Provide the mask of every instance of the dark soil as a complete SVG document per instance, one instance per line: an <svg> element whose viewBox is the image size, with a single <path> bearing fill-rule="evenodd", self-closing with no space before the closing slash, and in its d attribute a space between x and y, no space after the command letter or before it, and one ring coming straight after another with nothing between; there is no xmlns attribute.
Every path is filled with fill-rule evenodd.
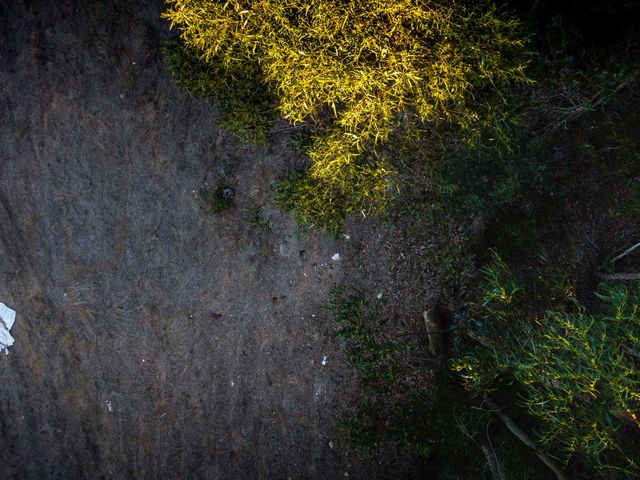
<svg viewBox="0 0 640 480"><path fill-rule="evenodd" d="M205 101L189 98L173 86L159 59L159 43L171 34L160 17L162 1L14 1L0 5L0 299L18 312L13 332L16 342L9 355L0 357L0 479L147 478L214 479L359 478L407 478L409 471L393 470L394 464L366 463L349 457L335 427L338 416L355 402L355 377L338 345L332 340L330 323L321 307L332 284L343 279L342 263L330 259L342 246L321 235L299 235L292 220L270 206L270 182L297 166L284 127L275 132L271 147L245 147L216 125L216 114ZM220 178L235 191L233 207L217 216L211 216L200 192L213 189ZM250 227L243 207L261 203L273 226L269 233ZM383 264L376 278L385 282L394 280Z"/></svg>

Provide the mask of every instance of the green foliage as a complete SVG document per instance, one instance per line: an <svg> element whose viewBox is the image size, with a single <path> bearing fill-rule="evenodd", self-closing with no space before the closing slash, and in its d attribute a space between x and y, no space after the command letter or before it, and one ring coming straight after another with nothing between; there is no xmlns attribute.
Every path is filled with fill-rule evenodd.
<svg viewBox="0 0 640 480"><path fill-rule="evenodd" d="M560 84L555 86L555 93L550 99L543 95L539 100L539 111L551 116L551 122L546 128L545 135L558 129L562 128L566 129L569 123L579 118L588 116L601 109L608 104L620 92L636 83L640 72L640 61L625 56L621 58L615 58L608 61L583 70L572 71L569 76L561 75L558 80ZM547 79L548 84L555 80ZM543 70L543 74L549 74Z"/></svg>
<svg viewBox="0 0 640 480"><path fill-rule="evenodd" d="M309 122L317 131L307 152L312 161L309 177L318 182L320 198L314 201L309 196L305 181L297 185L304 191L293 195L303 201L296 209L316 225L323 225L323 219L330 217L329 225L335 228L336 210L343 213L380 211L394 187L394 167L375 152L401 124L416 124L438 120L454 123L471 130L484 120L476 110L477 96L484 90L500 90L513 81L525 81L522 38L516 21L498 13L489 1L477 2L472 6L463 1L366 0L362 2L281 0L224 1L210 0L169 0L169 8L164 16L181 29L185 43L199 52L205 61L219 60L226 69L244 71L250 65L259 67L260 75L277 95L279 112L292 123Z"/></svg>
<svg viewBox="0 0 640 480"><path fill-rule="evenodd" d="M506 478L540 479L547 478L535 456L499 423L495 423L491 414L475 407L477 402L464 389L458 376L447 370L439 371L424 384L419 386L405 383L409 372L405 369L414 353L407 346L386 338L379 327L380 323L375 311L358 293L345 287L335 286L331 291L327 307L332 315L332 321L336 328L335 337L345 343L350 361L364 385L362 399L353 411L342 417L339 426L346 435L348 447L354 451L369 455L376 453L383 445L396 447L405 454L424 459L428 473L434 478L475 478L488 480L492 478L479 447L480 442L493 444Z"/></svg>
<svg viewBox="0 0 640 480"><path fill-rule="evenodd" d="M490 480L494 478L481 451L481 445L488 446L498 464L503 478L529 480L548 480L548 473L531 451L518 440L500 423L495 421L491 414L478 407L450 372L443 371L437 373L427 390L407 396L407 402L398 406L399 414L390 428L406 452L426 459L428 478L445 479L483 479Z"/></svg>
<svg viewBox="0 0 640 480"><path fill-rule="evenodd" d="M377 168L371 168L365 165L360 165L354 172L351 185L351 189L348 194L334 184L323 179L314 176L311 171L305 170L281 179L275 185L275 202L278 207L291 212L300 224L306 227L318 227L325 230L334 237L338 235L346 216L351 213L358 213L364 216L373 213L382 214L386 209L386 205L389 198L389 193L381 193L374 198L370 197L372 184L378 183L380 191L393 189L390 179L375 178L385 172Z"/></svg>
<svg viewBox="0 0 640 480"><path fill-rule="evenodd" d="M442 273L441 280L444 286L453 291L473 278L476 273L476 268L474 264L475 257L468 241L463 241L459 243L448 241L445 235L434 235L438 245L428 251L424 258L432 265L437 267Z"/></svg>
<svg viewBox="0 0 640 480"><path fill-rule="evenodd" d="M548 478L547 473L531 451L517 440L501 424L494 422L491 414L481 409L476 408L470 397L450 372L442 371L434 377L427 388L407 391L388 408L377 397L363 401L353 412L342 417L339 426L347 435L348 445L353 451L367 455L373 454L386 442L397 445L403 453L424 460L424 468L428 478L443 479L482 479L489 480L493 478L479 447L481 443L490 444L506 478L540 480Z"/></svg>
<svg viewBox="0 0 640 480"><path fill-rule="evenodd" d="M447 430L453 426L453 417L457 412L449 404L439 403L434 396L442 391L434 389L422 394L413 394L403 391L399 402L391 401L391 408L385 400L399 388L400 372L399 364L408 353L408 347L385 339L377 327L376 314L358 293L337 284L331 291L326 307L332 313L332 322L336 328L335 338L345 343L350 361L367 389L371 389L373 396L360 402L356 409L342 418L339 425L347 433L349 447L362 453L373 454L384 440L396 441L406 453L426 457L431 456L433 446L440 448L443 442L455 440Z"/></svg>
<svg viewBox="0 0 640 480"><path fill-rule="evenodd" d="M208 210L211 215L217 215L223 212L228 209L232 206L232 200L231 196L227 194L225 189L222 184L221 184L211 191L207 191L203 193L208 204Z"/></svg>
<svg viewBox="0 0 640 480"><path fill-rule="evenodd" d="M548 266L545 256L540 257L541 264L525 270L529 275L523 278L517 276L508 266L497 252L491 251L491 260L481 271L484 277L476 296L475 308L465 313L473 318L470 327L475 335L487 340L491 348L477 346L468 350L462 360L458 359L454 364L469 390L491 392L504 388L510 381L511 365L512 356L530 347L531 336L548 310L563 311L572 304L574 295L573 273L569 267Z"/></svg>
<svg viewBox="0 0 640 480"><path fill-rule="evenodd" d="M529 150L523 147L511 151L508 146L500 144L494 140L484 139L473 144L448 151L439 161L433 163L430 178L431 188L438 201L447 205L450 212L461 218L476 217L492 220L498 217L509 208L525 209L532 194L540 192L544 186L545 176L545 161Z"/></svg>
<svg viewBox="0 0 640 480"><path fill-rule="evenodd" d="M610 212L611 216L627 218L637 222L640 220L640 143L636 138L630 138L617 132L613 142L613 147L609 150L617 150L619 162L614 171L619 178L620 191L621 195L613 200Z"/></svg>
<svg viewBox="0 0 640 480"><path fill-rule="evenodd" d="M481 270L485 277L486 284L483 291L482 304L493 317L501 319L509 318L511 313L510 308L516 294L523 289L514 282L513 275L508 267L502 259L496 252L492 252L493 257L491 264Z"/></svg>
<svg viewBox="0 0 640 480"><path fill-rule="evenodd" d="M379 405L365 402L358 405L355 410L341 417L338 423L338 427L347 434L347 445L350 450L355 453L362 453L366 455L373 454L379 446L384 436L384 430L379 420L383 413L379 412Z"/></svg>
<svg viewBox="0 0 640 480"><path fill-rule="evenodd" d="M332 237L337 237L341 230L344 219L347 214L344 198L337 189L323 181L313 177L307 170L279 179L274 186L275 202L276 206L293 214L296 219L303 227L308 228L316 226L325 229Z"/></svg>
<svg viewBox="0 0 640 480"><path fill-rule="evenodd" d="M566 282L558 278L549 281L539 278L528 287L517 280L499 256L495 255L492 264L484 270L486 282L483 295L483 313L472 329L488 346L472 348L454 362L454 369L460 373L468 388L476 392L492 392L505 390L507 384L513 384L520 393L520 404L538 423L538 442L567 461L575 456L588 460L601 469L613 468L630 475L639 473L627 445L628 440L620 436L625 423L640 427L640 355L640 285L629 288L623 285L602 285L598 297L602 303L596 313L590 313L574 298ZM542 297L540 292L560 291L554 298ZM544 311L545 300L551 309Z"/></svg>
<svg viewBox="0 0 640 480"><path fill-rule="evenodd" d="M482 462L474 445L462 435L460 428L462 422L482 423L488 421L488 416L479 410L472 410L468 395L454 378L445 371L437 374L426 389L408 394L403 402L399 406L395 421L390 425L391 436L398 439L405 452L428 459L434 473L445 468L452 458L463 459L468 463L463 468L468 472L481 470Z"/></svg>
<svg viewBox="0 0 640 480"><path fill-rule="evenodd" d="M430 216L431 229L442 223L455 223L462 224L476 222L486 226L513 215L530 217L535 213L536 201L555 194L550 183L556 179L549 170L551 154L528 130L522 107L524 93L510 96L507 105L478 107L486 110L487 123L472 135L444 126L433 128L429 131L413 132L407 130L393 139L391 146L394 150L397 163L401 164L399 187L403 194L401 201L409 205L421 204L432 206L426 213ZM489 98L479 98L478 102L496 100Z"/></svg>
<svg viewBox="0 0 640 480"><path fill-rule="evenodd" d="M370 398L365 397L358 405L355 410L343 416L338 426L346 433L349 449L367 454L375 452L387 433L387 419L389 414L385 399L396 389L400 379L399 362L409 349L408 345L398 343L386 339L378 327L376 314L358 293L346 287L335 285L330 292L326 307L331 314L335 329L334 337L345 344L349 360L365 387L376 393Z"/></svg>
<svg viewBox="0 0 640 480"><path fill-rule="evenodd" d="M625 197L613 205L610 212L612 216L628 218L636 222L640 222L640 176L631 177L625 178L623 184L627 191Z"/></svg>
<svg viewBox="0 0 640 480"><path fill-rule="evenodd" d="M304 155L307 151L311 145L313 141L312 133L309 128L305 128L299 130L295 132L291 139L291 145L294 152L298 155Z"/></svg>
<svg viewBox="0 0 640 480"><path fill-rule="evenodd" d="M241 65L223 65L220 60L214 56L205 61L194 47L186 45L178 38L165 42L162 49L165 64L172 75L174 83L193 96L205 98L220 111L220 126L230 129L241 141L262 144L267 142L269 130L274 119L275 112L273 107L275 100L265 87L260 70L256 63L245 63Z"/></svg>
<svg viewBox="0 0 640 480"><path fill-rule="evenodd" d="M586 457L603 466L607 464L607 453L626 454L618 435L621 426L621 417L640 426L640 363L637 356L640 332L640 314L638 307L640 299L635 292L631 298L625 287L605 285L599 297L604 303L598 315L589 315L579 303L573 312L549 312L531 341L531 347L512 360L514 379L522 385L526 393L523 403L529 412L541 421L540 441L544 445L559 445L570 455L575 453Z"/></svg>
<svg viewBox="0 0 640 480"><path fill-rule="evenodd" d="M343 287L337 285L332 288L326 307L332 314L332 323L336 326L335 338L344 341L347 346L349 360L365 383L376 385L382 392L389 391L398 379L398 362L403 352L407 351L409 346L386 340L376 326L376 314L369 308L364 300L355 292L350 293Z"/></svg>
<svg viewBox="0 0 640 480"><path fill-rule="evenodd" d="M262 206L252 201L246 208L245 206L244 212L249 225L253 229L266 233L270 232L272 227L270 218L263 214Z"/></svg>
<svg viewBox="0 0 640 480"><path fill-rule="evenodd" d="M332 290L327 305L336 329L335 338L345 342L349 358L365 388L363 399L353 411L342 417L339 425L346 434L349 448L360 453L373 454L383 445L396 445L405 454L426 459L429 473L436 478L491 478L474 436L490 436L504 449L501 458L506 474L518 478L546 478L537 474L536 464L524 447L513 441L509 432L489 427L491 415L473 407L473 400L464 390L457 377L448 371L439 372L426 386L418 387L405 385L402 378L407 374L402 365L409 363L412 352L406 345L386 339L379 328L375 312L356 291L336 285ZM460 460L452 464L451 457Z"/></svg>

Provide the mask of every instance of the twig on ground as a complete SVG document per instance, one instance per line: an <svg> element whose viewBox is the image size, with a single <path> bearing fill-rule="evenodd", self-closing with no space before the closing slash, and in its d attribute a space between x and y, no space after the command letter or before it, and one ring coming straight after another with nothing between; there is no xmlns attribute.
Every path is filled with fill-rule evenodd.
<svg viewBox="0 0 640 480"><path fill-rule="evenodd" d="M612 263L624 257L632 252L636 249L640 247L640 242L639 242L626 250L612 259L611 262Z"/></svg>
<svg viewBox="0 0 640 480"><path fill-rule="evenodd" d="M487 339L483 337L482 337L471 330L467 331L467 336L474 340L486 348L492 348L493 344Z"/></svg>
<svg viewBox="0 0 640 480"><path fill-rule="evenodd" d="M614 273L596 272L595 275L605 280L625 280L627 281L640 279L640 273Z"/></svg>
<svg viewBox="0 0 640 480"><path fill-rule="evenodd" d="M489 469L494 480L504 480L504 475L503 477L502 471L495 455L495 453L488 443L488 442L483 439L478 441L478 445L487 462Z"/></svg>
<svg viewBox="0 0 640 480"><path fill-rule="evenodd" d="M569 480L569 479L557 463L551 458L539 449L535 442L528 434L515 424L513 420L506 414L492 401L487 399L485 403L491 408L493 412L518 439L531 448L544 464L555 473L556 477L560 480Z"/></svg>
<svg viewBox="0 0 640 480"><path fill-rule="evenodd" d="M479 440L476 439L477 434L471 434L464 423L459 419L458 426L460 432L478 446L484 456L492 476L494 480L504 480L504 476L496 455L495 451L490 443L490 440L488 434L488 430L489 424L487 424L487 438L486 440L482 438Z"/></svg>

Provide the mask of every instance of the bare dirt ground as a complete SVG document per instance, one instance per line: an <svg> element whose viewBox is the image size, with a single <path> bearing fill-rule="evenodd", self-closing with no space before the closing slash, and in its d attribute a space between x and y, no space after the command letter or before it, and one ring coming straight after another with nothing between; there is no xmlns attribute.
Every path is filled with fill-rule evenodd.
<svg viewBox="0 0 640 480"><path fill-rule="evenodd" d="M354 401L356 382L340 348L331 338L331 328L321 306L331 285L345 276L344 263L330 260L342 245L317 234L299 236L291 219L269 206L270 182L293 168L298 160L288 147L286 131L275 132L271 147L245 147L216 125L215 113L206 102L190 98L174 87L160 63L159 44L170 33L160 18L161 1L20 1L0 3L0 300L19 312L12 332L17 341L8 356L0 358L0 478L54 479L89 478L273 479L326 478L406 478L410 471L349 458L339 440L335 421ZM199 192L221 176L236 190L235 207L217 218L209 215ZM244 218L243 205L262 202L273 223L272 232L255 232ZM382 265L377 279L393 279Z"/></svg>

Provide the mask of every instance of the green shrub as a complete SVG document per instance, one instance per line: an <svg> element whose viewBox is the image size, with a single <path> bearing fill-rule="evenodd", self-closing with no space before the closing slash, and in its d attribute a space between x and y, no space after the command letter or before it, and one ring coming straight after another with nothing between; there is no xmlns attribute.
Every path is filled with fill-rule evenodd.
<svg viewBox="0 0 640 480"><path fill-rule="evenodd" d="M640 141L636 138L629 135L621 135L619 131L615 131L612 140L612 145L608 150L618 150L618 165L616 166L615 173L619 179L620 189L616 192L612 192L612 198L610 212L611 216L626 218L630 219L636 222L640 222Z"/></svg>
<svg viewBox="0 0 640 480"><path fill-rule="evenodd" d="M431 187L439 202L446 204L451 212L461 218L479 217L492 221L510 208L525 209L532 196L540 193L545 184L545 161L539 158L532 152L525 149L510 151L504 146L486 140L474 144L453 150L433 164L431 171Z"/></svg>
<svg viewBox="0 0 640 480"><path fill-rule="evenodd" d="M336 328L335 338L345 342L350 363L354 366L360 377L365 383L376 385L380 393L390 391L399 378L399 361L403 353L407 352L409 345L386 340L376 325L377 315L356 292L350 292L344 287L335 285L330 292L329 299L325 306L332 313L332 322Z"/></svg>
<svg viewBox="0 0 640 480"><path fill-rule="evenodd" d="M464 389L459 377L446 369L435 372L426 384L407 379L416 372L409 368L416 353L406 345L386 338L380 327L381 319L377 318L376 309L372 307L355 290L336 285L331 291L326 307L332 315L332 322L336 329L334 336L346 346L348 357L363 384L363 390L356 408L342 417L338 425L345 434L349 449L368 455L376 454L381 448L396 448L404 454L424 460L431 478L491 478L486 466L486 461L478 447L480 438L484 442L494 442L503 473L509 478L538 479L546 478L543 468L529 449L520 443L500 424L495 424L490 413L476 407L478 403ZM457 462L452 463L450 458L457 458Z"/></svg>
<svg viewBox="0 0 640 480"><path fill-rule="evenodd" d="M389 412L387 398L396 389L400 379L400 370L399 363L408 350L408 345L387 340L379 328L377 315L357 291L336 284L331 290L325 308L330 312L335 329L334 338L344 343L350 364L354 367L367 392L375 392L370 397L366 393L355 409L342 417L338 425L346 435L348 448L367 454L375 452L388 433L387 425Z"/></svg>
<svg viewBox="0 0 640 480"><path fill-rule="evenodd" d="M303 128L295 132L291 139L291 145L294 152L298 155L304 155L312 144L313 141L311 129L307 128Z"/></svg>
<svg viewBox="0 0 640 480"><path fill-rule="evenodd" d="M522 385L526 393L522 403L531 414L541 421L540 441L544 445L560 445L566 453L582 455L603 466L607 464L607 453L626 454L618 434L625 420L640 426L640 363L637 354L640 344L640 297L631 293L623 286L604 285L599 296L603 303L599 314L591 315L577 302L573 312L549 312L532 339L531 347L518 355L512 362L514 369L514 379Z"/></svg>
<svg viewBox="0 0 640 480"><path fill-rule="evenodd" d="M257 64L249 63L235 66L223 65L217 57L211 57L205 61L194 47L184 44L179 38L165 42L162 49L165 64L172 75L174 83L191 95L205 98L220 111L220 126L230 129L241 141L262 144L267 143L269 131L275 116L274 105L276 101L266 88Z"/></svg>
<svg viewBox="0 0 640 480"><path fill-rule="evenodd" d="M384 415L379 409L379 405L370 403L362 402L353 411L342 416L338 422L338 427L346 434L347 448L355 453L372 454L377 450L384 436L384 432L383 423L381 419Z"/></svg>
<svg viewBox="0 0 640 480"><path fill-rule="evenodd" d="M246 208L245 206L244 212L249 225L253 229L257 230L261 232L266 233L270 232L272 227L271 220L269 216L265 216L263 212L262 206L252 201Z"/></svg>
<svg viewBox="0 0 640 480"><path fill-rule="evenodd" d="M347 210L345 206L346 199L332 185L311 176L310 171L306 170L279 179L274 186L275 206L293 214L299 224L305 228L318 227L324 229L333 237L337 237L340 232Z"/></svg>
<svg viewBox="0 0 640 480"><path fill-rule="evenodd" d="M587 460L600 469L611 469L633 475L639 474L628 438L620 435L626 424L640 428L640 290L640 286L602 285L598 294L601 304L596 312L590 313L573 297L565 282L537 280L538 284L527 287L517 281L498 255L485 271L486 285L483 298L483 315L473 327L475 338L482 338L485 345L473 348L453 363L471 391L488 393L504 391L508 384L514 384L520 395L520 404L538 423L537 439L543 447L566 461L576 457ZM549 285L555 290L565 290L564 302L561 294L545 303L551 309L541 312L545 304L540 292L549 291Z"/></svg>
<svg viewBox="0 0 640 480"><path fill-rule="evenodd" d="M164 16L180 29L185 43L199 52L205 61L219 60L226 69L243 71L255 67L277 97L279 112L292 123L309 122L317 129L307 153L313 162L309 176L318 182L321 199L314 201L309 198L306 183L299 184L304 191L293 196L303 201L297 209L314 224L321 224L325 217L335 219L337 210L347 213L379 211L394 188L394 167L375 151L399 125L440 120L472 129L482 120L475 106L482 90L499 90L513 81L524 81L523 41L516 21L501 14L486 0L471 5L463 1L366 0L361 2L280 0L225 1L209 0L169 0L169 8Z"/></svg>
<svg viewBox="0 0 640 480"><path fill-rule="evenodd" d="M517 440L501 423L495 421L490 412L478 407L478 402L474 401L451 372L441 371L435 375L427 388L419 392L407 393L405 401L397 405L396 416L389 421L390 437L398 441L404 452L425 459L427 478L444 479L495 479L487 466L487 461L481 450L481 445L488 446L504 479L540 480L549 478L548 473L530 449Z"/></svg>
<svg viewBox="0 0 640 480"><path fill-rule="evenodd" d="M203 193L208 204L208 210L211 215L217 215L228 209L232 206L232 195L228 193L228 190L221 184L214 189L205 191Z"/></svg>

